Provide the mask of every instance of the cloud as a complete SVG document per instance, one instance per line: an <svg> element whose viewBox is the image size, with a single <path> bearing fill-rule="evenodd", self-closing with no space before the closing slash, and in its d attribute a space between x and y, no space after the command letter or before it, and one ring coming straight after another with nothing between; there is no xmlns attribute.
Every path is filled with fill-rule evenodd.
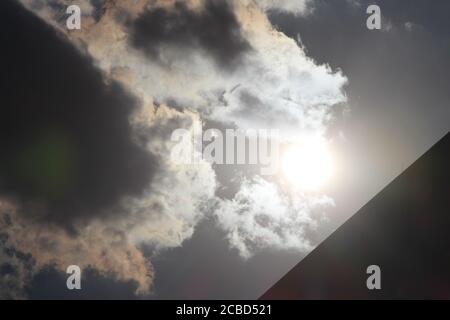
<svg viewBox="0 0 450 320"><path fill-rule="evenodd" d="M112 81L105 83L102 73L93 66L92 61L75 50L72 45L58 37L52 29L30 15L26 15L15 5L6 4L2 11L2 27L14 29L14 39L3 32L0 40L3 44L2 57L5 63L3 71L9 78L2 77L1 84L4 91L0 113L0 124L3 130L0 140L2 151L0 165L1 184L0 195L10 198L18 203L22 212L32 220L63 225L69 229L78 222L109 215L124 196L139 196L149 184L157 164L151 153L140 148L131 140L132 132L129 120L138 103L119 83ZM34 47L31 55L29 47Z"/></svg>
<svg viewBox="0 0 450 320"><path fill-rule="evenodd" d="M11 300L12 299L22 299L26 298L24 292L26 286L30 280L34 270L31 256L26 255L14 248L10 247L7 243L9 236L3 232L0 232L0 299L4 300L5 299ZM2 215L0 218L4 220L7 216Z"/></svg>
<svg viewBox="0 0 450 320"><path fill-rule="evenodd" d="M134 279L139 282L139 291L145 292L149 291L153 273L150 263L143 256L137 245L128 240L124 229L115 228L112 221L126 217L127 213L123 199L131 197L138 197L149 188L156 166L155 155L134 143L130 119L138 104L138 100L127 92L119 83L106 79L89 58L83 55L53 30L14 3L8 1L1 4L1 28L14 28L14 38L2 32L0 37L4 47L1 55L5 63L4 72L9 78L1 77L1 86L5 89L0 112L0 123L4 130L1 138L0 172L1 180L0 191L1 201L11 207L7 223L0 223L0 231L8 237L4 246L32 256L38 269L50 264L63 272L68 265L93 266L101 272L110 272L122 279ZM21 274L2 273L2 281L9 283L15 278L25 279ZM18 265L17 272L25 270ZM18 260L10 256L13 262Z"/></svg>
<svg viewBox="0 0 450 320"><path fill-rule="evenodd" d="M214 197L216 182L214 171L209 163L201 161L198 166L182 165L175 164L171 159L171 149L177 143L171 140L171 134L175 129L182 128L193 132L195 126L201 123L197 114L188 112L180 112L163 105L157 106L149 105L141 110L135 117L132 122L135 129L136 139L141 140L143 146L158 156L160 161L161 165L153 181L148 193L138 198L130 198L126 205L129 217L123 221L125 225L130 226L135 223L129 232L129 237L138 243L150 243L158 247L169 247L180 246L185 239L190 238L193 233L195 225L207 214L209 203Z"/></svg>
<svg viewBox="0 0 450 320"><path fill-rule="evenodd" d="M311 58L307 57L303 48L294 40L275 30L268 20L266 15L253 6L238 7L239 16L245 34L255 52L248 57L248 63L235 74L233 80L235 86L230 86L219 98L209 95L210 102L213 106L210 117L235 123L238 127L257 129L279 129L284 140L290 140L302 132L324 133L332 117L334 105L347 101L343 89L348 79L339 71L334 72L328 65L317 65Z"/></svg>
<svg viewBox="0 0 450 320"><path fill-rule="evenodd" d="M156 248L163 248L179 246L192 235L196 224L205 214L205 207L209 199L214 198L215 184L215 175L209 164L203 163L200 168L194 167L173 165L169 159L171 145L170 134L176 128L183 127L190 129L196 120L194 115L181 113L164 106L150 105L134 115L130 122L136 130L133 137L143 148L151 149L162 164L148 189L139 197L130 196L124 197L108 216L73 225L74 232L70 232L58 225L41 223L29 218L33 212L19 215L19 210L15 203L3 200L0 207L0 229L7 237L7 246L29 255L34 259L33 270L40 270L50 266L64 273L68 265L75 264L84 269L93 268L102 274L121 281L133 280L138 283L136 294L147 294L151 292L154 273L151 263L140 249L141 244L151 244ZM31 275L27 275L17 285L23 288Z"/></svg>
<svg viewBox="0 0 450 320"><path fill-rule="evenodd" d="M31 59L24 47L18 59L26 64L9 71L18 87L34 88L32 94L8 98L18 108L9 110L17 122L6 141L20 141L19 147L33 141L25 158L36 157L43 166L31 171L39 173L37 182L47 181L48 186L36 185L27 189L21 187L36 178L33 174L25 181L9 176L5 188L13 197L3 201L13 208L13 224L0 226L8 231L8 244L33 255L38 269L50 264L63 271L68 264L76 264L112 274L119 280L137 280L140 294L149 292L154 275L149 257L144 257L140 249L143 244L151 244L160 249L179 246L193 234L196 225L205 217L214 216L219 226L227 232L230 245L247 257L264 248L310 250L314 244L307 237L320 221L320 211L333 203L326 195L306 196L295 195L259 177L244 180L229 200L216 197L217 184L216 169L206 162L191 166L174 164L170 159L172 130L183 128L193 131L198 123L213 121L246 129L282 129L282 140L291 140L305 131L325 135L335 105L347 101L343 89L347 79L341 72L313 61L296 41L277 31L268 20L266 11L278 10L305 14L307 1L184 1L115 1L87 2L80 31L65 31L64 8L68 1L20 0L25 6L53 28L33 20L34 30L47 34L37 48L52 47L52 57L38 52ZM45 176L46 158L49 153L61 172L55 177ZM37 37L18 27L18 35L29 41ZM4 21L17 24L27 17L21 10L20 16ZM15 147L10 146L7 158L17 153ZM39 73L49 78L51 82L36 78Z"/></svg>
<svg viewBox="0 0 450 320"><path fill-rule="evenodd" d="M170 64L172 59L178 59L182 56L188 55L190 51L202 51L213 59L216 64L225 69L236 67L240 61L243 54L250 50L250 46L241 33L240 26L230 4L225 1L208 1L200 11L192 11L184 2L176 2L173 8L168 9L159 7L149 9L132 22L131 33L131 42L133 46L145 52L149 59Z"/></svg>
<svg viewBox="0 0 450 320"><path fill-rule="evenodd" d="M13 253L7 253L4 248L0 253L0 300L25 299L24 290L26 283L30 280L29 273L24 266L21 260Z"/></svg>
<svg viewBox="0 0 450 320"><path fill-rule="evenodd" d="M138 284L138 293L147 293L151 288L153 273L152 267L137 246L129 242L125 232L108 223L92 223L87 227L79 229L77 235L73 236L65 230L56 226L50 225L37 224L19 215L15 206L7 201L0 201L0 229L6 239L2 247L13 248L26 255L33 257L32 270L39 270L49 266L54 267L64 273L68 266L74 264L83 268L92 267L104 274L112 276L119 280L135 280ZM17 262L17 258L13 256L9 260L15 259L14 275L15 287L19 289L26 287L30 275L25 272L23 266ZM2 274L1 281L11 283L11 276Z"/></svg>
<svg viewBox="0 0 450 320"><path fill-rule="evenodd" d="M246 1L256 3L259 7L265 11L273 10L276 11L297 14L295 15L308 13L310 9L311 0L250 0Z"/></svg>
<svg viewBox="0 0 450 320"><path fill-rule="evenodd" d="M207 34L208 44L200 46L199 42L202 34L194 36L193 31L199 29L198 25L218 10L212 5L204 5L202 1L188 1L181 5L174 1L152 2L146 10L145 1L118 1L110 5L104 5L101 17L97 23L85 23L82 33L70 33L71 39L90 55L100 68L121 82L143 100L171 103L199 113L205 118L233 123L242 128L282 129L286 140L302 131L325 131L333 114L333 105L347 101L343 91L347 78L338 70L332 70L328 65L317 65L297 42L275 29L256 2L218 2L215 6L224 7L228 20L225 42L246 43L252 50L236 50L230 57L238 55L240 59L228 61L232 67L226 68L227 61L217 64L217 52L230 53L222 45L220 33L213 42L212 35ZM144 26L137 29L136 25L148 23L148 15L158 16L160 28L152 28L151 38L145 41ZM157 54L158 59L149 59L142 49L149 48ZM138 34L141 44L139 50L129 45ZM180 14L190 17L174 23L168 23ZM180 37L175 30L183 30L187 37ZM164 23L172 26L167 31L160 27ZM156 45L149 41L157 38ZM187 54L185 47L191 47ZM237 35L230 30L238 30ZM127 17L121 20L118 16ZM213 23L211 29L215 31Z"/></svg>
<svg viewBox="0 0 450 320"><path fill-rule="evenodd" d="M252 181L245 179L233 199L220 201L215 212L219 225L228 232L228 238L230 245L238 250L241 256L248 257L264 248L281 249L292 249L307 252L313 248L313 243L307 238L307 232L315 229L321 219L321 215L326 208L334 205L333 200L326 196L289 194L283 191L275 184L256 176Z"/></svg>

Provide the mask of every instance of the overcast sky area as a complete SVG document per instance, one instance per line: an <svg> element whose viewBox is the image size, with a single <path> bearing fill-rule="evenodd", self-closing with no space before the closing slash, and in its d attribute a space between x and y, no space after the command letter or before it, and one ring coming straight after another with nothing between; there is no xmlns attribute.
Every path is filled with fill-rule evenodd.
<svg viewBox="0 0 450 320"><path fill-rule="evenodd" d="M405 0L389 1L342 0L312 0L124 1L8 0L0 2L0 86L1 90L0 121L2 128L0 166L0 298L129 299L253 299L259 296L450 130L450 3L446 1ZM297 193L287 187L282 177L264 177L252 166L202 164L182 166L171 163L171 133L179 128L192 131L200 120L202 128L280 129L280 143L293 143L293 137L312 132L327 140L334 160L335 174L319 192ZM79 3L83 13L81 30L67 31L65 8L71 3ZM83 268L82 290L67 290L65 269L73 263ZM368 30L366 8L373 3L381 7L381 30Z"/></svg>

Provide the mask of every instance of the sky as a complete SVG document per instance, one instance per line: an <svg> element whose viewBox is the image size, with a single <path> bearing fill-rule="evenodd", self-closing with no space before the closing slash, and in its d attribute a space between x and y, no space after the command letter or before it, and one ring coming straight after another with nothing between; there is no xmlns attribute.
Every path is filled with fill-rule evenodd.
<svg viewBox="0 0 450 320"><path fill-rule="evenodd" d="M316 246L438 140L449 131L450 37L447 2L403 1L276 1L262 0L117 1L9 0L0 2L1 111L0 212L0 298L122 298L133 299L206 298L257 298ZM275 129L280 131L279 142L288 145L303 135L313 134L327 141L333 154L336 170L331 182L315 192L297 192L280 177L264 177L252 165L213 165L205 161L195 165L181 165L171 162L171 133L179 127L190 132L203 128ZM76 264L83 268L82 290L69 291L65 286L67 265ZM78 3L83 13L81 30L67 30L65 8L72 3ZM366 29L366 7L377 2L382 12L382 30Z"/></svg>
<svg viewBox="0 0 450 320"><path fill-rule="evenodd" d="M448 236L450 203L447 198L450 185L448 166L450 159L450 134L447 134L348 220L336 231L285 275L260 298L263 299L283 299L298 300L313 299L336 300L406 300L443 300L449 297L448 282L449 259Z"/></svg>

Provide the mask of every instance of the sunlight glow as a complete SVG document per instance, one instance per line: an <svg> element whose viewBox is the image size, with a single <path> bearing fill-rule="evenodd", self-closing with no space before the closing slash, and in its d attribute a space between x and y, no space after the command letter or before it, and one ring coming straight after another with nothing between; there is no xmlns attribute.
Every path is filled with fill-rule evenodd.
<svg viewBox="0 0 450 320"><path fill-rule="evenodd" d="M329 181L333 174L334 168L333 160L330 153L326 140L319 138L307 138L298 143L289 147L284 153L282 157L282 173L284 177L295 189L306 191L315 191L323 186Z"/></svg>

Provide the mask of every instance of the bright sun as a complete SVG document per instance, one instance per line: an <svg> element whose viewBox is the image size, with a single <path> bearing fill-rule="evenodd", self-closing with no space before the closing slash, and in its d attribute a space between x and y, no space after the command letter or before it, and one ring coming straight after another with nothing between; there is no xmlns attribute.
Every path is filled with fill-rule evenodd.
<svg viewBox="0 0 450 320"><path fill-rule="evenodd" d="M282 171L283 175L290 183L294 188L305 191L314 191L318 189L328 182L332 175L334 170L334 166L327 142L323 139L317 138L307 138L298 143L289 147L284 153L282 157Z"/></svg>

